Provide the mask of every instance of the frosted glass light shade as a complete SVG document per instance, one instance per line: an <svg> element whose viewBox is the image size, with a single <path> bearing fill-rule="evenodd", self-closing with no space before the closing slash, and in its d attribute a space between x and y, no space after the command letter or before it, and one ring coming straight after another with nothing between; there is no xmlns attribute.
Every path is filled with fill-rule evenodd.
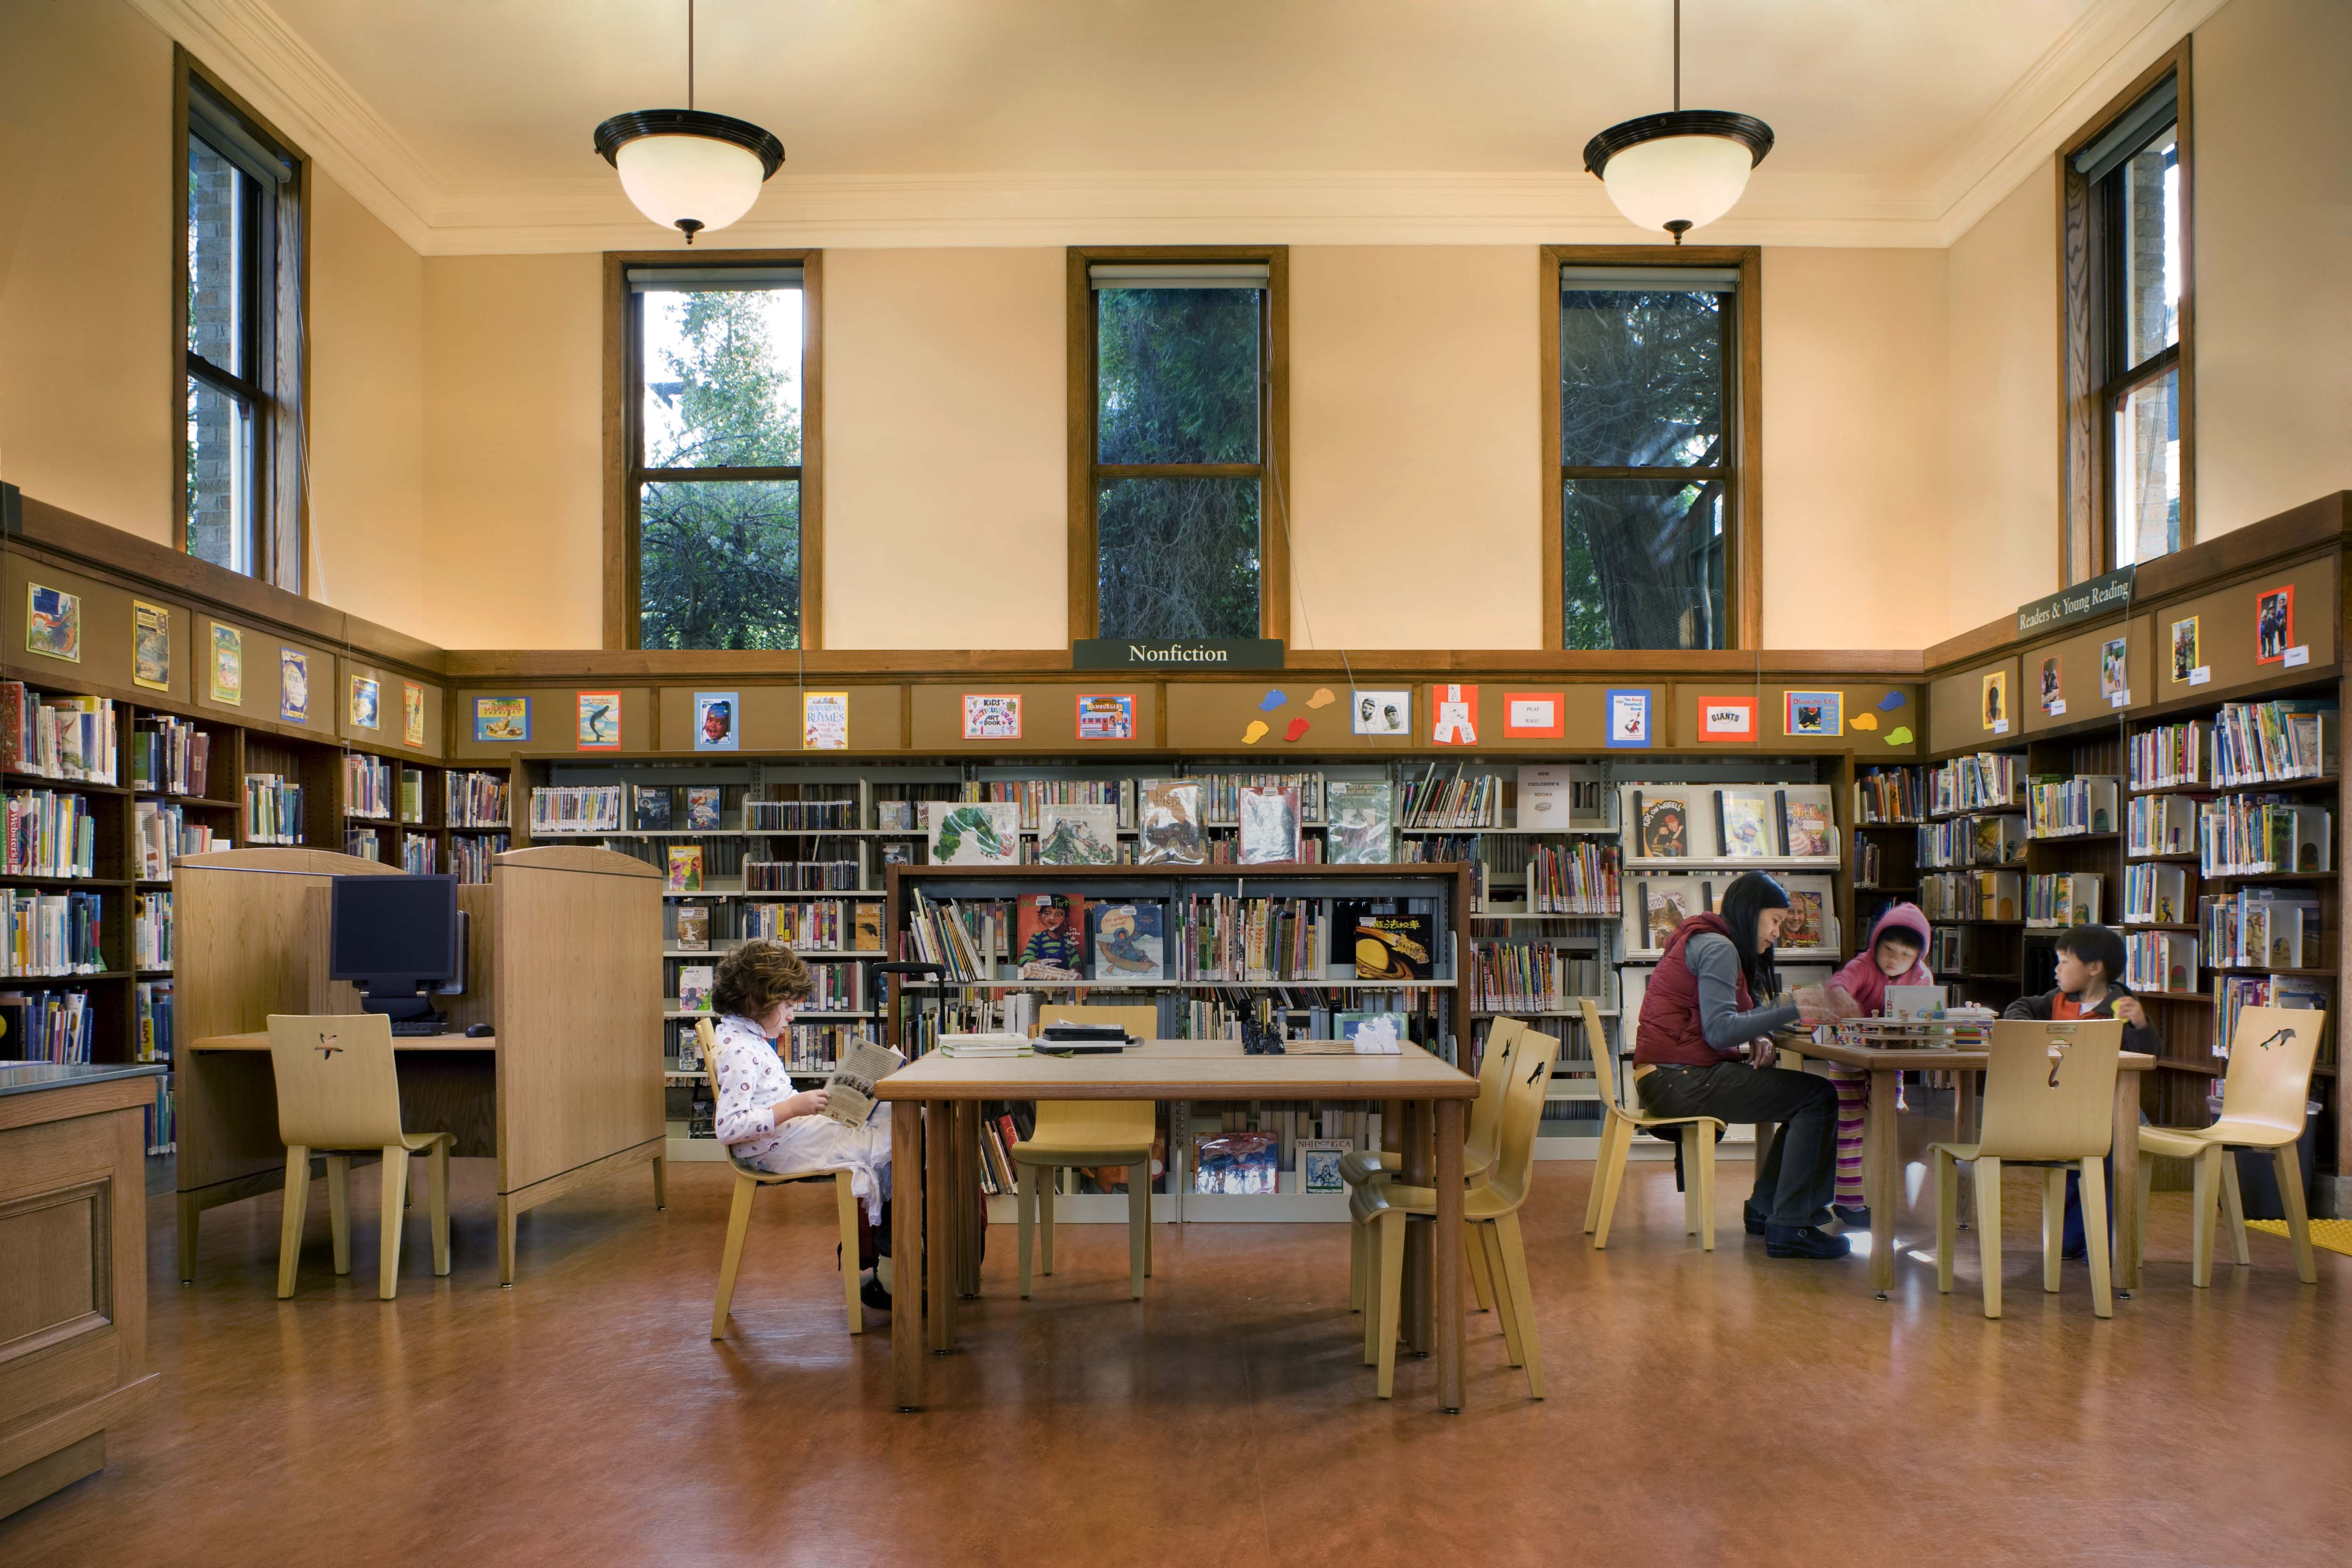
<svg viewBox="0 0 2352 1568"><path fill-rule="evenodd" d="M1750 116L1720 110L1679 110L1627 121L1601 132L1585 148L1586 167L1601 179L1613 205L1640 227L1680 235L1722 217L1742 196L1752 169L1769 152L1774 140L1769 127Z"/></svg>
<svg viewBox="0 0 2352 1568"><path fill-rule="evenodd" d="M651 220L684 231L690 245L697 233L722 228L743 217L756 200L761 185L784 162L784 150L774 135L749 122L703 110L653 110L615 116L596 127L594 150L613 163L632 203Z"/></svg>

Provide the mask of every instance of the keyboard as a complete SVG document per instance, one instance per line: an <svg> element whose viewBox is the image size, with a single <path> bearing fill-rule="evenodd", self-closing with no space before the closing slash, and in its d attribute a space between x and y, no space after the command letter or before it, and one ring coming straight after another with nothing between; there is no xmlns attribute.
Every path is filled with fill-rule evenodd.
<svg viewBox="0 0 2352 1568"><path fill-rule="evenodd" d="M429 1019L394 1019L390 1022L391 1034L396 1037L432 1037L446 1033L446 1020Z"/></svg>

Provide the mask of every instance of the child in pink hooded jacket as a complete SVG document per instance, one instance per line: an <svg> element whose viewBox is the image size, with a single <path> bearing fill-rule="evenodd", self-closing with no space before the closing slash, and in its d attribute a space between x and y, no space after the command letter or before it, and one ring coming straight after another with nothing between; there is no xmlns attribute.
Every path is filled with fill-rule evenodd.
<svg viewBox="0 0 2352 1568"><path fill-rule="evenodd" d="M1832 976L1825 989L1845 991L1862 1016L1883 1015L1888 985L1933 985L1933 974L1920 958L1929 939L1929 924L1922 910L1909 902L1899 902L1885 910L1872 930L1869 945ZM1840 1220L1852 1227L1869 1228L1871 1222L1863 1187L1863 1155L1869 1074L1856 1069L1832 1068L1829 1073L1838 1094L1836 1179L1833 1208Z"/></svg>

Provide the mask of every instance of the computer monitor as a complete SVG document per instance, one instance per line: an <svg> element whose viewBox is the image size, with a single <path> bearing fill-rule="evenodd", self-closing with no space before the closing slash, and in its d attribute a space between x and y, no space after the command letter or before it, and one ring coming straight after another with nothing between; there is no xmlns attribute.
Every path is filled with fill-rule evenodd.
<svg viewBox="0 0 2352 1568"><path fill-rule="evenodd" d="M464 949L462 925L457 906L457 878L447 875L336 876L331 890L330 977L359 985L364 1011L382 1013L395 1020L425 1019L434 1016L427 993L462 977Z"/></svg>

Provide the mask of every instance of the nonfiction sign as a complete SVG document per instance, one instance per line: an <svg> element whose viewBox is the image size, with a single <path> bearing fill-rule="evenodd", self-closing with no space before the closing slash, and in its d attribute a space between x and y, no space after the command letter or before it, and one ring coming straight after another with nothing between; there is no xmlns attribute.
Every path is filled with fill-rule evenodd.
<svg viewBox="0 0 2352 1568"><path fill-rule="evenodd" d="M1285 665L1285 643L1282 639L1092 638L1073 640L1072 667L1080 669L1139 668L1143 668L1174 670L1201 669L1279 669Z"/></svg>
<svg viewBox="0 0 2352 1568"><path fill-rule="evenodd" d="M2126 566L2023 605L2017 611L2017 633L2021 636L2049 632L2080 621L2127 609L2132 594L2137 566Z"/></svg>

